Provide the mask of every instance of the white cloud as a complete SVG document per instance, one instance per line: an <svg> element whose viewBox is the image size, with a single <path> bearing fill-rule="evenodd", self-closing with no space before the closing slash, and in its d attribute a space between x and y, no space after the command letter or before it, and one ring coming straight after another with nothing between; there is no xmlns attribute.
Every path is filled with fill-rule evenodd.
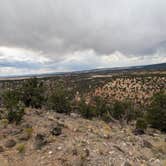
<svg viewBox="0 0 166 166"><path fill-rule="evenodd" d="M48 73L57 72L62 72L77 71L90 69L101 68L109 68L118 67L133 66L149 64L161 63L166 62L166 55L159 51L155 53L149 58L149 55L139 56L130 55L126 55L118 51L115 52L111 54L99 56L94 50L78 51L76 51L71 54L66 54L64 59L60 60L62 61L57 61L53 59L49 59L44 56L40 56L38 60L38 55L33 52L29 52L30 56L26 57L21 54L27 52L24 50L17 49L13 52L17 53L15 55L9 56L10 51L12 54L13 50L13 47L11 51L8 47L7 49L1 48L0 51L5 50L3 56L8 55L7 59L12 57L16 62L25 63L25 61L29 61L30 65L21 67L14 66L12 67L0 67L0 76L4 76L6 75L10 76L13 75L34 74ZM34 69L33 65L38 65L38 63L40 63L39 67L35 68ZM23 59L20 58L22 55ZM0 57L0 61L1 63L1 59Z"/></svg>
<svg viewBox="0 0 166 166"><path fill-rule="evenodd" d="M46 63L50 61L48 57L42 56L41 52L35 52L31 50L27 50L22 48L9 47L5 46L0 46L0 61L4 60L9 61L24 62L22 61L28 62L26 61L31 62L42 63L42 64Z"/></svg>

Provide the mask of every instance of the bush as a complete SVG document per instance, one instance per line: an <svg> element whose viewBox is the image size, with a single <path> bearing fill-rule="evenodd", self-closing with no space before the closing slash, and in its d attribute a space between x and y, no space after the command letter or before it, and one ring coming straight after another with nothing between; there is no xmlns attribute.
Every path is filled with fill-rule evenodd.
<svg viewBox="0 0 166 166"><path fill-rule="evenodd" d="M3 104L6 109L7 115L6 115L9 122L16 122L17 125L20 121L21 121L24 114L24 106L22 102L20 100L20 96L17 90L8 90L4 92L3 97Z"/></svg>
<svg viewBox="0 0 166 166"><path fill-rule="evenodd" d="M115 101L115 103L113 105L111 111L110 109L112 117L116 119L116 120L125 121L128 123L130 121L136 119L137 112L135 111L134 106L131 102L127 101Z"/></svg>
<svg viewBox="0 0 166 166"><path fill-rule="evenodd" d="M109 122L113 120L113 116L112 118L111 114L109 110L106 110L102 115L102 120L106 122Z"/></svg>
<svg viewBox="0 0 166 166"><path fill-rule="evenodd" d="M123 118L121 117L123 117L125 113L125 109L123 103L122 102L116 101L113 106L112 115L115 119L119 120Z"/></svg>
<svg viewBox="0 0 166 166"><path fill-rule="evenodd" d="M2 128L6 128L9 122L8 119L2 119L0 124L4 127Z"/></svg>
<svg viewBox="0 0 166 166"><path fill-rule="evenodd" d="M56 87L50 95L48 96L47 103L48 108L54 110L59 113L66 113L70 112L70 103L68 95L67 96L68 92L62 87Z"/></svg>
<svg viewBox="0 0 166 166"><path fill-rule="evenodd" d="M108 104L103 98L99 97L94 97L89 104L87 104L83 101L80 102L79 107L80 113L81 113L83 117L91 119L92 117L96 117L101 119L107 122L112 121L120 120L122 121L126 121L127 123L132 120L136 119L137 112L135 110L132 103L131 103L127 101L122 102L118 101L116 101L112 104Z"/></svg>
<svg viewBox="0 0 166 166"><path fill-rule="evenodd" d="M23 83L21 90L22 94L22 100L26 107L32 106L30 107L34 108L41 108L43 104L44 100L44 90L43 83L38 81L38 79L36 78L32 78L27 80Z"/></svg>
<svg viewBox="0 0 166 166"><path fill-rule="evenodd" d="M158 129L162 131L166 131L166 94L164 92L160 92L156 94L155 94L152 99L152 103L149 109L147 109L147 119L148 123L152 126L151 127Z"/></svg>
<svg viewBox="0 0 166 166"><path fill-rule="evenodd" d="M17 90L13 90L9 89L5 91L4 92L2 95L2 99L3 105L7 110L8 108L8 110L13 108L14 106L15 108L20 100L20 92Z"/></svg>
<svg viewBox="0 0 166 166"><path fill-rule="evenodd" d="M20 101L16 106L11 109L8 110L8 113L7 118L9 121L10 122L16 122L17 125L20 121L21 121L24 114L24 106Z"/></svg>
<svg viewBox="0 0 166 166"><path fill-rule="evenodd" d="M85 103L86 102L82 100L81 102L80 100L79 107L79 111L80 113L84 118L91 119L94 117L96 117L96 107L90 105Z"/></svg>
<svg viewBox="0 0 166 166"><path fill-rule="evenodd" d="M143 118L138 118L136 122L136 129L139 129L144 131L144 129L145 131L147 127L147 123L145 119Z"/></svg>
<svg viewBox="0 0 166 166"><path fill-rule="evenodd" d="M106 101L102 98L98 96L94 97L92 100L94 101L92 101L96 108L95 115L100 118L102 118L102 117L107 115L109 108Z"/></svg>
<svg viewBox="0 0 166 166"><path fill-rule="evenodd" d="M25 128L25 134L26 132L28 136L31 137L33 132L33 128L29 127L27 128Z"/></svg>
<svg viewBox="0 0 166 166"><path fill-rule="evenodd" d="M20 154L21 153L25 152L25 145L24 144L20 144L17 146L17 150Z"/></svg>

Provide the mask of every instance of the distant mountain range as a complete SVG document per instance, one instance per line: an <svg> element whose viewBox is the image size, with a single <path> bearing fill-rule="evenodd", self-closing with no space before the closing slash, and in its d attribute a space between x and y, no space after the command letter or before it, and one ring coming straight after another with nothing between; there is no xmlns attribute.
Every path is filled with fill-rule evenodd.
<svg viewBox="0 0 166 166"><path fill-rule="evenodd" d="M129 71L133 71L150 70L166 70L166 63L162 63L158 64L153 64L149 65L135 66L123 67L107 68L96 69L88 70L79 71L67 72L59 72L44 74L33 74L18 76L17 75L15 76L7 77L9 76L4 77L0 77L0 80L9 79L20 79L32 77L37 77L41 78L48 77L60 76L67 75L71 75L87 73L111 73L118 72Z"/></svg>

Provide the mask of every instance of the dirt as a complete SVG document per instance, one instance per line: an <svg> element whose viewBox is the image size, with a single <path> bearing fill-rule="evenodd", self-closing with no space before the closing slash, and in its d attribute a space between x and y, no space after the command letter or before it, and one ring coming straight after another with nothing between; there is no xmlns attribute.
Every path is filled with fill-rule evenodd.
<svg viewBox="0 0 166 166"><path fill-rule="evenodd" d="M136 166L165 166L166 160L166 141L165 143L166 134L160 132L156 130L148 129L145 135L134 135L133 132L134 126L131 125L123 126L113 123L108 124L98 119L88 120L82 118L78 116L60 114L53 112L49 112L45 110L26 109L26 113L22 122L20 125L9 124L5 126L1 125L0 134L0 146L4 149L0 154L0 166L76 166L125 166L129 165ZM37 135L42 135L42 139L45 141L38 150L36 147L36 139ZM9 148L5 148L5 142L12 139L16 141L16 146ZM51 132L57 124L61 129L62 131L55 135ZM19 139L21 135L25 134L29 134L29 138L21 140Z"/></svg>

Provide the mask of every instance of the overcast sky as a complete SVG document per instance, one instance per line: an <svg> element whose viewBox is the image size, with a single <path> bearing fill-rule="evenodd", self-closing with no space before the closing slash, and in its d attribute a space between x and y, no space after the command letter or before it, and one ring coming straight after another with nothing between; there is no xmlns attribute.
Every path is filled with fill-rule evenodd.
<svg viewBox="0 0 166 166"><path fill-rule="evenodd" d="M0 76L27 74L70 71L90 69L108 67L112 67L149 64L166 62L166 0L0 0Z"/></svg>

